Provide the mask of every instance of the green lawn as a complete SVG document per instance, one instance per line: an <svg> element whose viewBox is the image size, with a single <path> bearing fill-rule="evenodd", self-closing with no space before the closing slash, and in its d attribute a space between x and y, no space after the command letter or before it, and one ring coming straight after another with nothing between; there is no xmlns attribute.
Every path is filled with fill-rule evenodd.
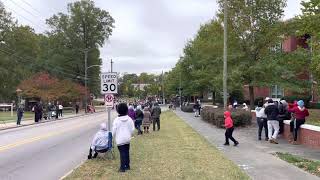
<svg viewBox="0 0 320 180"><path fill-rule="evenodd" d="M320 126L320 109L309 109L310 116L308 118L307 116L306 123L306 124L317 125L315 126Z"/></svg>
<svg viewBox="0 0 320 180"><path fill-rule="evenodd" d="M310 173L319 177L320 177L320 161L314 161L302 158L298 156L293 155L288 153L282 153L278 152L278 153L274 154L281 159L298 167Z"/></svg>
<svg viewBox="0 0 320 180"><path fill-rule="evenodd" d="M228 179L232 180L241 179L249 179L249 177L236 165L221 154L216 148L211 145L201 136L192 129L172 112L166 112L162 114L161 123L161 131L142 135L144 136L137 136L132 140L130 152L131 156L131 170L121 174L117 171L119 167L119 159L118 150L115 148L116 156L116 160L111 160L99 157L96 159L87 161L70 175L66 179L141 179L157 179L161 180L168 179L212 179L223 180Z"/></svg>

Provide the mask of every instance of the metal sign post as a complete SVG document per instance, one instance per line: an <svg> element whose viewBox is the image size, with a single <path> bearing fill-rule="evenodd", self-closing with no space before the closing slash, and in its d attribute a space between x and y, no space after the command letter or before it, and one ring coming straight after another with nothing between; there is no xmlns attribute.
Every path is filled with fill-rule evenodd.
<svg viewBox="0 0 320 180"><path fill-rule="evenodd" d="M101 76L101 94L104 94L105 96L104 98L106 109L108 113L108 129L110 132L111 128L111 109L113 108L114 104L114 95L112 94L117 94L118 86L118 77L117 73L109 72L107 73L102 73Z"/></svg>

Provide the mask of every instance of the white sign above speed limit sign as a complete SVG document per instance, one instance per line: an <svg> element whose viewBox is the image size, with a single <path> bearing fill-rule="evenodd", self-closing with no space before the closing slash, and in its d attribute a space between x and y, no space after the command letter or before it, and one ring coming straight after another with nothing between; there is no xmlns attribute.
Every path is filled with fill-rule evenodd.
<svg viewBox="0 0 320 180"><path fill-rule="evenodd" d="M113 73L110 72L106 73L102 73L101 76L101 94L117 94L118 90L118 77L117 73L111 72Z"/></svg>

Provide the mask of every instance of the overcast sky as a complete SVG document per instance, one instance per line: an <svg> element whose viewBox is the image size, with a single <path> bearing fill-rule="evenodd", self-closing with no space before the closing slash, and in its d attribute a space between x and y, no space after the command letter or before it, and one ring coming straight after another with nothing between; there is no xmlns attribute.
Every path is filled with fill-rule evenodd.
<svg viewBox="0 0 320 180"><path fill-rule="evenodd" d="M104 60L103 71L109 70L109 64L111 57L115 62L114 67L114 71L122 72L137 73L145 72L152 73L161 73L162 70L167 71L173 67L182 53L183 47L188 40L193 38L200 26L215 16L217 9L216 0L95 0L97 6L110 12L115 21L115 28L113 34L110 39L101 50L101 58ZM18 19L19 23L30 25L38 32L42 32L48 28L45 24L45 20L58 12L66 12L67 4L76 0L1 0L5 5L8 11L11 11L14 17ZM285 15L284 20L300 14L300 4L301 0L288 0L288 6L285 10Z"/></svg>

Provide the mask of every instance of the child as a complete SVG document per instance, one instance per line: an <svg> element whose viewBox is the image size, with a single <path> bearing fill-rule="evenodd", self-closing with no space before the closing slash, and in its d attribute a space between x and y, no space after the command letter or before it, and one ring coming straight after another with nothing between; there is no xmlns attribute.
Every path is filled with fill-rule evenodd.
<svg viewBox="0 0 320 180"><path fill-rule="evenodd" d="M144 113L143 123L142 121L143 125L142 123L144 129L144 133L149 133L149 128L151 123L152 123L151 119L151 115L150 111L148 107L145 107L144 110L143 114Z"/></svg>
<svg viewBox="0 0 320 180"><path fill-rule="evenodd" d="M231 113L228 111L226 111L225 113L224 111L225 125L226 130L225 135L225 140L226 140L224 145L229 145L229 139L230 139L234 142L234 146L236 146L240 143L234 139L232 135L234 129L233 125L233 121L231 117Z"/></svg>
<svg viewBox="0 0 320 180"><path fill-rule="evenodd" d="M94 151L94 155L93 158L96 158L98 154L99 153L95 150L99 150L99 147L106 147L108 144L108 138L109 130L108 132L106 123L102 123L100 126L100 130L96 133L93 139L89 152L88 159L90 159L92 158L92 154Z"/></svg>
<svg viewBox="0 0 320 180"><path fill-rule="evenodd" d="M128 108L127 104L123 103L122 103L118 105L117 111L119 115L120 116L116 118L113 123L113 128L112 133L115 138L116 144L117 144L120 155L120 167L119 172L125 172L126 170L130 170L130 155L129 151L130 147L130 141L132 137L134 130L134 124L132 120L128 115Z"/></svg>

